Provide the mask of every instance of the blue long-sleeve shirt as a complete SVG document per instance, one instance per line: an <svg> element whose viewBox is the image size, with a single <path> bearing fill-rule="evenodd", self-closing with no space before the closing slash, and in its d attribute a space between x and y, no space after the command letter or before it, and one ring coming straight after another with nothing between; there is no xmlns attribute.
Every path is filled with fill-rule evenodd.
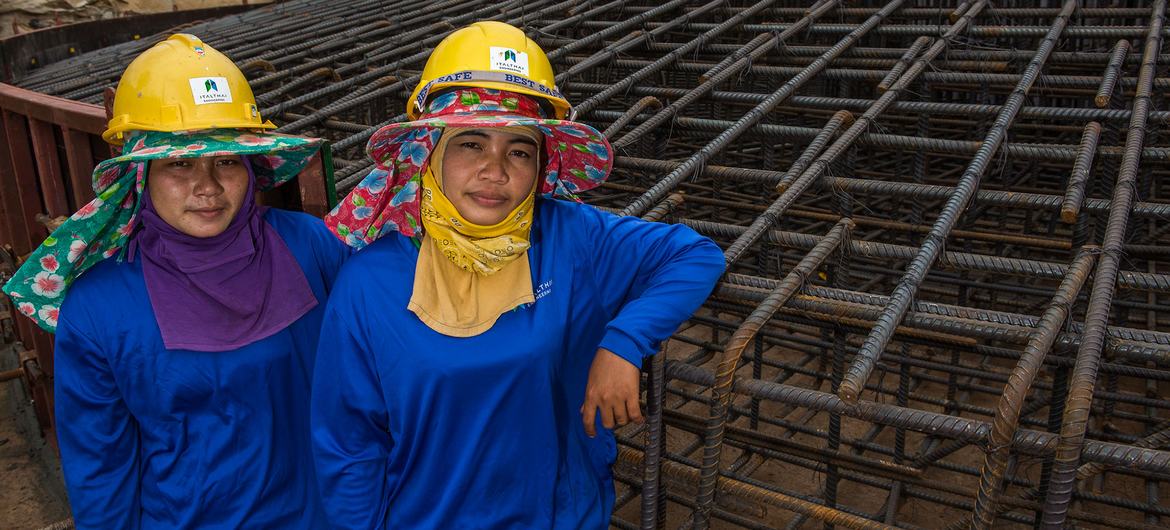
<svg viewBox="0 0 1170 530"><path fill-rule="evenodd" d="M581 204L543 200L538 203L529 252L536 302L503 315L488 332L469 338L452 338L429 329L408 308L418 254L415 244L397 233L388 234L357 254L345 265L329 302L314 379L312 415L314 455L326 509L335 527L357 529L606 528L614 499L611 467L616 451L612 433L600 428L596 439L585 436L580 413L590 366L598 347L609 349L637 366L705 300L725 265L718 246L686 227L620 218Z"/></svg>
<svg viewBox="0 0 1170 530"><path fill-rule="evenodd" d="M320 505L309 446L309 404L312 375L326 297L349 251L315 218L306 214L269 209L264 218L282 238L300 266L319 304L286 329L242 348L220 353L165 349L148 297L140 260L124 263L108 258L73 283L60 312L55 347L56 426L65 478L74 519L78 529L283 528L322 528L328 526Z"/></svg>

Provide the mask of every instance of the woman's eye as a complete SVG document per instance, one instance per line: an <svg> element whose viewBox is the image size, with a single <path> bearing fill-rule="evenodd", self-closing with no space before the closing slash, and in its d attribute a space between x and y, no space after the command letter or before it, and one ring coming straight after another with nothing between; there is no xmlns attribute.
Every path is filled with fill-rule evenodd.
<svg viewBox="0 0 1170 530"><path fill-rule="evenodd" d="M175 160L168 163L168 167L179 168L184 168L191 167L191 162L184 160Z"/></svg>
<svg viewBox="0 0 1170 530"><path fill-rule="evenodd" d="M513 156L514 156L527 159L527 158L531 158L531 154L525 151L519 150L515 151L513 151Z"/></svg>
<svg viewBox="0 0 1170 530"><path fill-rule="evenodd" d="M474 149L478 150L480 147L479 143L473 142L465 142L459 145L461 146L461 147L469 149Z"/></svg>
<svg viewBox="0 0 1170 530"><path fill-rule="evenodd" d="M221 159L217 161L217 165L222 166L230 166L235 165L239 163L239 161L235 159Z"/></svg>

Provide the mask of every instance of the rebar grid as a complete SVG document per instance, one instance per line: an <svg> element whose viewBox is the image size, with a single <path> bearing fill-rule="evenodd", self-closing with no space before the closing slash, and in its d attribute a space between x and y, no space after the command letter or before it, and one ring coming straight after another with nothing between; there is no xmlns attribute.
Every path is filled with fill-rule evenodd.
<svg viewBox="0 0 1170 530"><path fill-rule="evenodd" d="M831 0L518 1L296 0L185 28L232 57L248 75L264 110L286 132L326 137L333 142L338 191L347 192L373 167L362 148L376 127L404 119L405 101L432 47L449 32L476 19L502 20L521 27L548 51L578 118L604 130L617 149L616 172L585 200L622 214L691 226L725 247L729 271L705 306L646 365L647 424L619 429L617 528L987 527L1068 526L1147 528L1168 525L1170 362L1170 153L1166 140L1170 55L1164 53L1164 0L1062 1L913 0L842 2ZM97 104L131 57L163 37L155 36L44 67L20 82L26 88Z"/></svg>

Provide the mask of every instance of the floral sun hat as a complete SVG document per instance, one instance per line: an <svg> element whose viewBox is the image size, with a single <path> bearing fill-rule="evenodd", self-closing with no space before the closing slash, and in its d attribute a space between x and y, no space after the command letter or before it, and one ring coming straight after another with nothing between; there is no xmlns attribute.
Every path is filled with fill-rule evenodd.
<svg viewBox="0 0 1170 530"><path fill-rule="evenodd" d="M258 190L271 189L295 177L321 147L322 140L235 129L211 129L196 131L166 132L135 132L126 140L122 155L101 162L93 171L93 188L97 197L81 208L58 228L34 251L3 288L12 299L17 310L48 331L55 332L59 308L70 284L87 270L125 247L136 225L150 160L235 155L248 156L252 164Z"/></svg>
<svg viewBox="0 0 1170 530"><path fill-rule="evenodd" d="M613 150L607 139L594 128L581 123L547 118L536 98L503 90L469 87L456 89L433 97L425 113L416 121L391 124L376 131L367 145L367 152L377 165L325 218L326 225L351 247L362 248L389 231L397 231L410 238L421 233L419 191L429 157L444 128L488 128L518 126L535 126L544 136L544 152L547 162L542 172L539 193L546 198L557 196L577 200L577 194L598 187L608 176L613 166Z"/></svg>

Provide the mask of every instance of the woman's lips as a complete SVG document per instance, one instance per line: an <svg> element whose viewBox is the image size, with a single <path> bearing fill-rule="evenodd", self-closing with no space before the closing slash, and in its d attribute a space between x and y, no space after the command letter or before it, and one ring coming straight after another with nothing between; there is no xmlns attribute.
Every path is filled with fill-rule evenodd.
<svg viewBox="0 0 1170 530"><path fill-rule="evenodd" d="M472 200L479 206L487 208L493 208L498 207L507 203L507 198L502 196L491 194L474 193L469 194Z"/></svg>
<svg viewBox="0 0 1170 530"><path fill-rule="evenodd" d="M209 208L205 209L195 209L189 210L190 212L198 217L208 220L212 220L219 216L224 212L225 208Z"/></svg>

